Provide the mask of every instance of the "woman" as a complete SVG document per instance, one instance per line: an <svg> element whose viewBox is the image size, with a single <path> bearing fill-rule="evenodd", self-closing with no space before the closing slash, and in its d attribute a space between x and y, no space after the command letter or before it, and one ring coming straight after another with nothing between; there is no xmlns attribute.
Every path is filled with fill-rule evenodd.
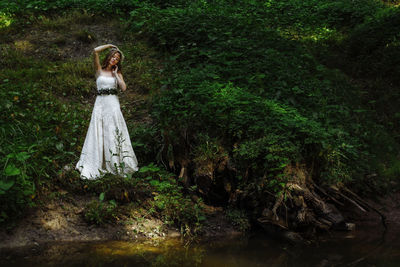
<svg viewBox="0 0 400 267"><path fill-rule="evenodd" d="M81 178L88 179L95 179L101 177L104 173L123 174L131 173L138 170L138 162L132 147L126 124L120 109L120 104L117 95L118 86L123 92L127 89L121 71L121 62L123 59L123 54L117 47L111 44L107 44L94 48L94 64L96 72L97 95L92 114L90 123L80 158L75 168L81 172ZM99 52L111 48L102 65L100 65Z"/></svg>

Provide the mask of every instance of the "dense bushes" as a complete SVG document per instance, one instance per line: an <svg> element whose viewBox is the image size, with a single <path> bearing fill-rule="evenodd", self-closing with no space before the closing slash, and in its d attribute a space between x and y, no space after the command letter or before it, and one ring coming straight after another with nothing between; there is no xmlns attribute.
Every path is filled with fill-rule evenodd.
<svg viewBox="0 0 400 267"><path fill-rule="evenodd" d="M386 146L376 146L375 151L380 151L380 157L386 157L393 151L392 147L397 147L400 135L400 125L398 119L400 112L397 104L400 96L397 89L399 82L399 76L400 70L399 63L399 35L398 31L400 14L398 8L393 8L387 7L372 12L363 22L348 30L347 33L337 40L331 39L317 45L313 52L318 58L322 62L330 67L340 69L349 76L353 78L353 83L362 88L358 97L369 110L370 119L385 127L387 133L383 134L379 127L373 130L389 137L376 137L379 139L385 139ZM380 142L377 140L369 140L369 142L375 143Z"/></svg>
<svg viewBox="0 0 400 267"><path fill-rule="evenodd" d="M164 82L166 89L153 101L153 114L179 154L183 143L189 143L187 155L192 155L192 159L200 157L197 147L202 145L198 136L206 136L223 147L237 169L240 177L250 167L254 177L264 176L268 184L281 185L272 182L286 166L296 162L313 162L318 166L316 176L327 182L350 181L359 170L355 166L364 168L366 164L354 162L367 159L366 145L363 138L368 135L368 130L355 120L363 120L361 103L357 101L358 90L350 84L345 76L334 70L329 70L319 64L301 43L282 37L266 14L280 4L273 2L263 8L261 4L228 5L218 1L214 3L196 3L183 7L160 8L147 6L132 12L132 30L144 31L161 50L167 53L166 68L167 78ZM304 13L312 11L305 9Z"/></svg>
<svg viewBox="0 0 400 267"><path fill-rule="evenodd" d="M20 0L16 1L5 1L0 3L0 10L1 10L9 14L17 15L40 14L53 12L57 12L57 13L72 9L82 9L93 12L106 13L114 13L121 14L134 8L138 6L140 1L136 0L127 1L121 0L112 0L108 1L102 0L88 0L84 1L68 0L52 0L48 1L40 0Z"/></svg>
<svg viewBox="0 0 400 267"><path fill-rule="evenodd" d="M394 9L379 13L376 17L356 27L346 42L348 56L350 60L357 62L356 69L354 69L354 74L361 76L382 76L394 82L398 82L399 73L398 50L400 34L399 35L398 29L400 25L400 15L398 11Z"/></svg>

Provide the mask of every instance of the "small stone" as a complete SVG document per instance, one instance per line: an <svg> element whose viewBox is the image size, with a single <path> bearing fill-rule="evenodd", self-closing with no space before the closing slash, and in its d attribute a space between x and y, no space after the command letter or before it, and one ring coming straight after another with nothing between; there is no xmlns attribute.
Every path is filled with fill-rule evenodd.
<svg viewBox="0 0 400 267"><path fill-rule="evenodd" d="M348 231L354 231L356 227L356 224L352 223L346 223L345 225Z"/></svg>
<svg viewBox="0 0 400 267"><path fill-rule="evenodd" d="M70 165L65 165L63 168L65 172L68 172L72 170L72 166Z"/></svg>

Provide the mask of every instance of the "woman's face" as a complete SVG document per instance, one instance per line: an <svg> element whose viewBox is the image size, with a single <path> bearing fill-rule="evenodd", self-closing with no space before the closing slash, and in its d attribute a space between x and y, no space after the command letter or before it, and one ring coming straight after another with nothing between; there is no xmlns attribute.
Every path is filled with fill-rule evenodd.
<svg viewBox="0 0 400 267"><path fill-rule="evenodd" d="M120 53L114 53L112 57L110 59L109 64L112 66L116 65L120 60Z"/></svg>

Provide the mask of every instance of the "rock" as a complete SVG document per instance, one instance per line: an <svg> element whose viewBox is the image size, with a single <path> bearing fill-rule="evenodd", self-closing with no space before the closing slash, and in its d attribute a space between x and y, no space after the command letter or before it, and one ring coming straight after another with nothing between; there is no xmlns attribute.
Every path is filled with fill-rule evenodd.
<svg viewBox="0 0 400 267"><path fill-rule="evenodd" d="M63 169L64 172L67 173L75 169L74 168L71 164L70 164L68 164L64 166Z"/></svg>
<svg viewBox="0 0 400 267"><path fill-rule="evenodd" d="M345 231L354 231L356 226L356 224L354 223L341 222L341 223L333 225L333 227L332 228L336 230Z"/></svg>
<svg viewBox="0 0 400 267"><path fill-rule="evenodd" d="M356 224L354 223L347 223L345 224L348 231L354 231L356 227Z"/></svg>
<svg viewBox="0 0 400 267"><path fill-rule="evenodd" d="M272 221L267 218L259 218L257 221L268 234L282 240L282 239L290 243L296 245L301 244L305 244L308 242L301 235L293 231L291 231L286 227L276 222Z"/></svg>

